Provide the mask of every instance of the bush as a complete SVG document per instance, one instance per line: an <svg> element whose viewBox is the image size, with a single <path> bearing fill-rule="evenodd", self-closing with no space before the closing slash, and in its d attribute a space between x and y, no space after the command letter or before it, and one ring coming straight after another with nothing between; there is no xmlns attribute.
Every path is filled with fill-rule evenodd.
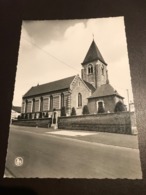
<svg viewBox="0 0 146 195"><path fill-rule="evenodd" d="M66 109L67 108L63 107L61 109L61 116L66 116Z"/></svg>
<svg viewBox="0 0 146 195"><path fill-rule="evenodd" d="M47 111L45 117L48 118L48 113Z"/></svg>
<svg viewBox="0 0 146 195"><path fill-rule="evenodd" d="M29 114L29 119L32 119L32 113Z"/></svg>
<svg viewBox="0 0 146 195"><path fill-rule="evenodd" d="M74 107L73 107L71 111L71 116L75 116L76 115L76 111Z"/></svg>
<svg viewBox="0 0 146 195"><path fill-rule="evenodd" d="M34 113L34 119L36 119L36 113Z"/></svg>
<svg viewBox="0 0 146 195"><path fill-rule="evenodd" d="M21 115L18 115L17 118L19 120L22 118Z"/></svg>
<svg viewBox="0 0 146 195"><path fill-rule="evenodd" d="M24 113L21 113L21 119L24 119Z"/></svg>
<svg viewBox="0 0 146 195"><path fill-rule="evenodd" d="M39 113L39 118L42 118L43 116L42 112Z"/></svg>
<svg viewBox="0 0 146 195"><path fill-rule="evenodd" d="M126 111L125 106L123 103L124 102L118 101L115 106L115 107L114 111L117 112L119 112Z"/></svg>
<svg viewBox="0 0 146 195"><path fill-rule="evenodd" d="M26 118L26 114L24 112L22 115L22 119L25 119Z"/></svg>
<svg viewBox="0 0 146 195"><path fill-rule="evenodd" d="M27 114L26 115L25 113L24 118L27 119Z"/></svg>
<svg viewBox="0 0 146 195"><path fill-rule="evenodd" d="M84 105L82 113L84 115L89 114L89 110L87 105Z"/></svg>

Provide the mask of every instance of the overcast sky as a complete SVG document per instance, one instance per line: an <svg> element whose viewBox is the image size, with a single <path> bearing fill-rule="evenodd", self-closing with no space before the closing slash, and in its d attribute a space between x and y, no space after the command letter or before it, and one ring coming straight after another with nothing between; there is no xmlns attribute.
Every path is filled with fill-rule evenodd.
<svg viewBox="0 0 146 195"><path fill-rule="evenodd" d="M129 91L130 100L133 100L131 86L131 79L130 74L126 38L124 21L124 17L116 17L112 18L93 19L77 20L34 21L23 21L22 27L20 44L16 77L15 90L14 92L13 105L21 107L22 97L32 86L36 86L38 83L41 84L60 79L74 75L80 74L82 66L81 65L92 41L94 35L94 39L105 61L108 65L109 80L111 85L123 96L125 97L125 103L127 104L127 88Z"/></svg>

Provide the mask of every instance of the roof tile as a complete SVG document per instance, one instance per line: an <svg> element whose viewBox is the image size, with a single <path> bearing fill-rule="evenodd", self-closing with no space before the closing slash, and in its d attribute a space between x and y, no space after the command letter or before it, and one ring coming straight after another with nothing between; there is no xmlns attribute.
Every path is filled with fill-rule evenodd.
<svg viewBox="0 0 146 195"><path fill-rule="evenodd" d="M86 64L87 63L91 62L95 60L99 60L106 65L107 65L100 52L95 42L93 41L95 40L93 40L87 53L84 60L83 59L82 65Z"/></svg>
<svg viewBox="0 0 146 195"><path fill-rule="evenodd" d="M31 87L30 91L29 89L28 92L23 96L24 98L28 97L41 94L50 93L54 91L56 91L69 88L71 83L75 77L76 76L73 76L59 80L44 84L35 86L36 87Z"/></svg>
<svg viewBox="0 0 146 195"><path fill-rule="evenodd" d="M88 98L106 97L105 96L115 95L120 97L123 98L109 83L105 84L104 84L100 86L100 87L95 90L95 92Z"/></svg>

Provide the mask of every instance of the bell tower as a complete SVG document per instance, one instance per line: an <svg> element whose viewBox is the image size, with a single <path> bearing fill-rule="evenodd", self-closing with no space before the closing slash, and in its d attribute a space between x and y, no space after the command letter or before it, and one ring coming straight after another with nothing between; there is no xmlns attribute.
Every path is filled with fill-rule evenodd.
<svg viewBox="0 0 146 195"><path fill-rule="evenodd" d="M107 83L108 81L107 63L104 60L94 40L94 38L85 57L82 63L81 76L83 80L91 84L96 88L97 88L102 85Z"/></svg>

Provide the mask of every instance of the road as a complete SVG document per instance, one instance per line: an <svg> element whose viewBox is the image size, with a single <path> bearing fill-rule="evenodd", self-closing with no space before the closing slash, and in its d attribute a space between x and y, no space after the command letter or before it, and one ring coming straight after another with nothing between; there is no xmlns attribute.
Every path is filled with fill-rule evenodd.
<svg viewBox="0 0 146 195"><path fill-rule="evenodd" d="M31 177L48 178L110 178L117 179L115 178L141 179L141 170L139 156L139 150L123 147L109 145L98 143L89 142L81 140L73 139L61 136L51 135L53 134L46 133L47 130L35 132L33 129L24 127L19 129L20 128L11 127L10 131L9 140L8 150L6 164L6 170L10 173L17 178L33 178ZM14 162L16 157L22 157L24 161L22 166L16 166Z"/></svg>

